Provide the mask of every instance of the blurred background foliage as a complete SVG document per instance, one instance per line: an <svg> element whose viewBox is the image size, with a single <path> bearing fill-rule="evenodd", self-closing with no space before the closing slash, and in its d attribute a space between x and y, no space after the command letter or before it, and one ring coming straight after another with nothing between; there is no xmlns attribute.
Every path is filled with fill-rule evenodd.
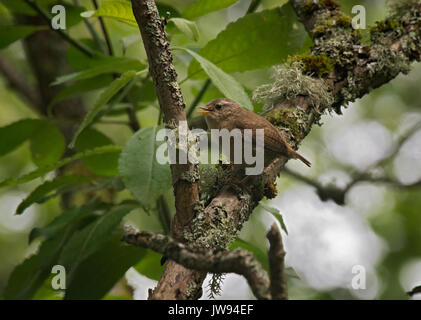
<svg viewBox="0 0 421 320"><path fill-rule="evenodd" d="M145 70L147 61L138 30L129 11L111 8L116 1L99 1L100 9L95 12L95 1L36 1L48 13L53 4L63 4L68 10L66 32L94 54L94 59L72 46L66 46L67 71L56 70L56 61L28 61L21 38L46 29L38 26L15 28L22 16L36 13L21 0L0 0L0 60L17 70L32 85L37 83L36 65L47 63L55 74L56 82L66 83L44 106L35 106L10 86L6 77L0 77L0 200L0 296L6 298L62 299L64 293L51 290L51 264L64 264L68 270L66 298L143 299L161 275L160 254L120 244L120 220L144 230L168 233L170 216L175 210L168 168L142 166L157 146L137 146L132 137L137 125L132 116L137 116L141 130L133 137L150 141L159 123L160 112L152 83ZM288 234L283 233L286 248L290 299L408 299L406 292L421 283L421 192L419 187L407 187L421 180L421 132L408 136L395 156L387 161L378 162L389 157L398 140L421 119L419 92L421 69L420 64L414 64L410 75L399 77L343 110L344 115L323 115L321 127L315 127L300 148L300 152L313 161L311 171L292 160L287 166L289 173L283 173L278 180L278 197L257 208L234 244L252 251L267 269L267 246L265 234L270 224L282 215ZM284 62L287 56L305 50L308 46L305 34L293 15L277 19L278 9L288 1L276 0L254 1L258 15L247 15L251 0L219 1L168 0L158 2L161 15L168 20L167 29L172 47L188 48L219 66L223 82L208 82L209 73L199 72L202 66L185 50L173 50L174 61L187 107L218 97L236 95L238 85L246 93L237 98L247 101L256 87L271 80L271 66ZM76 139L74 149L65 149L83 118L61 117L54 106L75 95L90 112L85 121L86 127ZM321 188L340 191L360 173L368 169L376 163L375 175L386 176L394 183L363 181L354 184L343 196L344 204L319 198ZM347 15L357 3L366 7L368 26L385 17L387 12L385 0L367 1L339 0ZM245 280L235 275L227 275L220 298L253 298ZM351 289L352 267L362 265L367 272L367 287L363 290ZM58 159L76 154L82 159L60 167L59 174L63 179L55 178L54 169ZM35 178L19 184L11 179L36 171ZM103 18L110 41L106 43L98 16ZM70 136L61 124L71 121L72 132ZM235 57L221 64L229 52ZM261 111L261 105L253 104L255 112ZM197 115L192 111L192 122L197 121ZM113 57L107 57L110 45ZM127 7L130 1L120 1Z"/></svg>

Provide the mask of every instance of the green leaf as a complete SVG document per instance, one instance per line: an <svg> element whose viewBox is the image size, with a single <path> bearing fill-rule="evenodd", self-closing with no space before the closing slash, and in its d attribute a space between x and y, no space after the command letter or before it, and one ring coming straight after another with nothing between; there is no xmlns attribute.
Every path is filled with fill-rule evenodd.
<svg viewBox="0 0 421 320"><path fill-rule="evenodd" d="M133 13L131 4L129 2L115 1L104 1L101 5L97 10L82 12L81 16L85 18L96 17L104 17L116 19L119 21L123 22L132 26L138 27Z"/></svg>
<svg viewBox="0 0 421 320"><path fill-rule="evenodd" d="M132 136L123 150L120 156L119 163L119 170L124 183L134 196L143 206L147 207L154 206L158 197L162 194L162 191L171 188L172 185L169 165L165 165L159 164L156 160L156 151L161 142L156 142L156 135L158 130L162 129L162 127L148 127L140 130Z"/></svg>
<svg viewBox="0 0 421 320"><path fill-rule="evenodd" d="M41 120L37 119L24 119L0 128L0 137L7 137L7 139L1 139L0 148L0 157L14 150L31 137L35 134L40 125Z"/></svg>
<svg viewBox="0 0 421 320"><path fill-rule="evenodd" d="M79 207L75 207L70 209L63 212L59 215L50 223L46 226L41 228L36 228L32 229L29 235L29 244L36 238L41 236L47 239L50 239L55 237L62 233L66 228L68 226L73 224L89 214L92 214L98 206L98 204L88 205Z"/></svg>
<svg viewBox="0 0 421 320"><path fill-rule="evenodd" d="M9 279L6 287L4 291L4 298L7 299L19 300L24 299L30 299L49 276L51 272L52 267L56 262L60 252L64 245L69 235L70 228L67 229L59 234L58 237L50 239L42 243L37 253L28 258L14 269Z"/></svg>
<svg viewBox="0 0 421 320"><path fill-rule="evenodd" d="M219 67L226 72L230 73L265 68L282 63L290 54L294 54L307 48L309 44L306 40L307 35L303 27L298 21L295 13L289 3L280 8L276 8L247 15L229 24L226 29L219 33L217 37L200 50L199 54ZM188 69L188 76L205 77L200 65L193 60Z"/></svg>
<svg viewBox="0 0 421 320"><path fill-rule="evenodd" d="M268 272L269 272L269 265L267 252L266 252L262 250L256 246L239 238L238 238L230 245L230 250L235 250L233 249L239 248L244 249L251 252L254 256L260 263L264 269Z"/></svg>
<svg viewBox="0 0 421 320"><path fill-rule="evenodd" d="M26 208L27 208L33 204L38 202L50 193L55 190L59 189L63 187L68 187L86 183L91 180L86 177L71 175L68 176L62 176L49 181L45 182L32 191L25 199L21 201L16 210L16 214L20 214L24 212Z"/></svg>
<svg viewBox="0 0 421 320"><path fill-rule="evenodd" d="M94 77L100 75L110 73L120 73L127 72L131 70L139 70L144 67L138 60L134 59L123 58L117 57L107 58L101 58L96 60L94 59L89 61L95 61L95 65L82 71L77 72L62 76L58 77L51 85L56 85L64 83L70 81L86 79Z"/></svg>
<svg viewBox="0 0 421 320"><path fill-rule="evenodd" d="M102 75L82 80L76 82L63 88L54 98L49 105L49 109L58 102L76 94L80 94L86 92L102 88L108 85L113 81L113 77L110 75Z"/></svg>
<svg viewBox="0 0 421 320"><path fill-rule="evenodd" d="M66 244L60 256L59 263L65 267L67 272L67 279L70 283L79 265L87 258L101 247L106 242L110 239L110 236L114 230L119 224L124 216L134 209L136 205L124 205L113 209L113 210L103 215L73 235L71 239Z"/></svg>
<svg viewBox="0 0 421 320"><path fill-rule="evenodd" d="M283 218L278 209L267 205L263 203L260 203L261 207L274 216L279 222L281 226L281 227L288 236L288 234L287 228L284 222Z"/></svg>
<svg viewBox="0 0 421 320"><path fill-rule="evenodd" d="M172 18L168 20L168 22L172 22L180 31L188 37L195 41L198 41L199 37L199 31L197 26L196 23L182 18Z"/></svg>
<svg viewBox="0 0 421 320"><path fill-rule="evenodd" d="M2 26L0 29L0 49L6 48L8 46L14 42L23 38L25 38L35 32L47 28L43 26L18 25L15 26Z"/></svg>
<svg viewBox="0 0 421 320"><path fill-rule="evenodd" d="M37 13L36 11L31 8L28 4L21 0L0 0L1 3L10 10L10 12L18 14L31 15L36 15ZM36 0L37 4L43 8L45 9L52 3L58 1L56 0Z"/></svg>
<svg viewBox="0 0 421 320"><path fill-rule="evenodd" d="M69 282L66 290L65 299L69 300L74 299L83 299L85 300L100 299L106 295L112 288L124 275L129 268L134 265L146 255L146 249L130 246L124 243L120 240L121 234L116 232L116 236L113 236L111 240L107 241L100 249L91 255L80 264Z"/></svg>
<svg viewBox="0 0 421 320"><path fill-rule="evenodd" d="M109 154L99 155L95 155L86 157L82 160L85 165L91 170L95 173L102 176L115 176L119 174L118 169L118 165L119 153L111 153ZM94 148L113 144L112 140L102 133L92 128L87 128L82 131L75 143L75 148L77 152L83 152Z"/></svg>
<svg viewBox="0 0 421 320"><path fill-rule="evenodd" d="M7 139L2 139L0 146L0 156L4 155L14 150L28 139L30 142L30 147L32 154L32 161L38 166L44 166L58 161L61 157L65 150L65 141L63 136L59 130L52 124L46 120L36 119L24 119L0 128L0 137L7 137Z"/></svg>
<svg viewBox="0 0 421 320"><path fill-rule="evenodd" d="M134 268L141 274L151 279L158 281L160 278L164 269L164 265L161 265L161 261L162 255L151 250L145 249L142 248L144 253L143 257L139 262Z"/></svg>
<svg viewBox="0 0 421 320"><path fill-rule="evenodd" d="M106 103L124 86L137 75L135 71L128 71L120 77L112 82L101 94L99 98L92 109L90 110L75 134L70 144L71 147L73 147L79 135L87 126L91 124L97 114Z"/></svg>
<svg viewBox="0 0 421 320"><path fill-rule="evenodd" d="M86 152L76 154L71 157L65 158L53 164L48 165L37 169L29 173L17 178L9 178L4 180L0 182L0 188L2 187L20 184L25 183L32 180L40 177L44 175L49 172L59 168L74 160L81 159L95 155L101 155L111 153L121 153L121 147L112 145L110 146L105 146L86 151Z"/></svg>
<svg viewBox="0 0 421 320"><path fill-rule="evenodd" d="M61 133L54 125L47 121L41 121L42 123L34 134L30 139L30 147L32 155L32 159L35 164L39 167L51 164L56 162L60 159L64 152L66 147L65 144L65 138Z"/></svg>
<svg viewBox="0 0 421 320"><path fill-rule="evenodd" d="M184 18L190 19L194 19L214 11L220 10L230 6L237 2L237 0L217 0L219 1L211 0L197 0L184 10L183 14L182 14Z"/></svg>
<svg viewBox="0 0 421 320"><path fill-rule="evenodd" d="M253 110L253 106L247 94L242 86L230 75L226 73L214 64L200 55L190 50L185 48L180 49L184 50L194 57L200 64L203 69L211 79L213 83L226 97L231 99L235 101L240 104L244 108L249 110Z"/></svg>
<svg viewBox="0 0 421 320"><path fill-rule="evenodd" d="M75 5L71 5L67 4L65 5L66 13L66 29L70 29L71 27L75 26L81 22L82 20L81 13L87 10L83 7Z"/></svg>

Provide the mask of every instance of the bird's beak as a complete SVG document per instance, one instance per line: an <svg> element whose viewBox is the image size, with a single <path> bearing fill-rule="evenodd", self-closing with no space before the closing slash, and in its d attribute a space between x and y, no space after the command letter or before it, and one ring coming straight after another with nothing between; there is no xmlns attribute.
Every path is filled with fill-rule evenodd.
<svg viewBox="0 0 421 320"><path fill-rule="evenodd" d="M203 114L207 114L211 112L212 110L209 108L205 106L199 106L198 108L202 109L204 111L200 111L197 113Z"/></svg>

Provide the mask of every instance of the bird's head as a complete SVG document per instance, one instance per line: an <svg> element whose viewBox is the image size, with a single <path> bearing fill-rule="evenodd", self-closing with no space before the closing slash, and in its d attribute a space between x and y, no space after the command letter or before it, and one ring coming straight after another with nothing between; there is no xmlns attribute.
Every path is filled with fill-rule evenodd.
<svg viewBox="0 0 421 320"><path fill-rule="evenodd" d="M230 99L226 98L219 98L213 100L206 104L206 106L198 107L202 110L198 113L204 114L206 121L210 120L214 122L218 122L219 123L232 117L238 116L242 109L236 102Z"/></svg>

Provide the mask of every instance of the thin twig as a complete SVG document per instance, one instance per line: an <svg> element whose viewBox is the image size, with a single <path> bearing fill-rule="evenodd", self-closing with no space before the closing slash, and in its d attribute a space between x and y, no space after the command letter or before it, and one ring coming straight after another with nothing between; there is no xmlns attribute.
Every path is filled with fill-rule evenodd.
<svg viewBox="0 0 421 320"><path fill-rule="evenodd" d="M322 201L332 200L341 205L345 204L345 198L350 189L360 182L380 183L389 185L396 188L403 188L407 189L412 188L416 188L421 186L421 180L410 184L403 184L396 180L389 177L374 177L371 173L373 170L378 169L386 165L396 157L405 142L409 140L413 135L421 129L421 121L419 121L397 140L395 147L388 156L380 159L372 164L365 170L357 174L353 178L344 188L340 188L333 185L324 186L320 183L299 173L286 168L282 172L315 188Z"/></svg>
<svg viewBox="0 0 421 320"><path fill-rule="evenodd" d="M99 49L103 47L98 34L93 26L90 22L89 19L83 19L83 21L88 30L95 42ZM80 6L80 4L78 0L74 0L74 4L77 6Z"/></svg>
<svg viewBox="0 0 421 320"><path fill-rule="evenodd" d="M101 28L107 45L108 53L109 56L113 56L114 54L114 53L111 41L107 30L103 19L100 15L98 18L100 23ZM97 0L92 0L93 3L96 10L98 10L99 6L98 5Z"/></svg>
<svg viewBox="0 0 421 320"><path fill-rule="evenodd" d="M27 4L37 12L47 23L51 30L59 34L61 37L87 56L91 57L95 56L92 50L76 40L72 38L66 33L64 32L60 29L56 29L52 27L51 20L50 16L33 0L24 0Z"/></svg>

